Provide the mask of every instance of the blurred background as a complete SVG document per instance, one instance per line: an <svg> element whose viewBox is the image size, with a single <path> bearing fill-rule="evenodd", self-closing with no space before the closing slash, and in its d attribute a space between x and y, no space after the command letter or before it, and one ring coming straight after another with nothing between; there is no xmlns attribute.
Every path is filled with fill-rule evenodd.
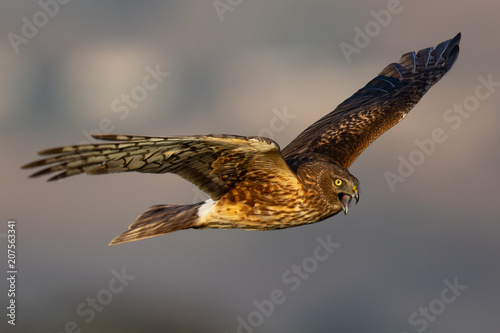
<svg viewBox="0 0 500 333"><path fill-rule="evenodd" d="M7 324L4 306L0 328L5 332L498 332L500 304L499 150L500 96L498 1L355 1L263 1L223 0L198 2L72 1L41 0L2 3L0 14L0 183L0 265L7 276L7 220L17 220L17 314L15 327ZM456 35L462 31L461 54L453 69L427 94L406 119L371 145L349 169L361 182L361 201L345 216L341 214L317 224L274 232L254 232L235 230L188 230L110 248L107 244L153 203L189 203L204 199L194 186L174 175L125 174L75 177L53 183L28 178L29 172L18 167L37 158L36 152L49 147L86 142L94 132L160 136L217 133L270 136L283 147L304 129L332 109L406 52L433 46ZM341 244L321 262L313 258L319 239ZM1 284L1 304L8 306L6 279ZM416 142L430 142L435 146L425 154ZM436 127L445 135L441 142L431 141ZM388 174L401 177L391 185ZM405 160L412 168L401 169Z"/></svg>

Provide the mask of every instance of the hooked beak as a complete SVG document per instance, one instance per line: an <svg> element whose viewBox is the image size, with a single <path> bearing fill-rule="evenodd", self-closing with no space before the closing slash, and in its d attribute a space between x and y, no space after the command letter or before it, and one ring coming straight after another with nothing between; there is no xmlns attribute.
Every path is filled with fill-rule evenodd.
<svg viewBox="0 0 500 333"><path fill-rule="evenodd" d="M341 193L339 195L339 199L342 205L342 209L343 209L345 215L347 215L348 211L349 205L353 197L355 198L357 204L359 200L359 193L355 186L354 185L352 196L351 194Z"/></svg>

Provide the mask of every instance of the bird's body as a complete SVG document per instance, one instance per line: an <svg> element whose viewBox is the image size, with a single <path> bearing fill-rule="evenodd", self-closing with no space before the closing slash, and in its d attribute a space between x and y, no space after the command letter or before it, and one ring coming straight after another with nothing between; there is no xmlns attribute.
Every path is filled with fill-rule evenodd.
<svg viewBox="0 0 500 333"><path fill-rule="evenodd" d="M318 174L307 173L306 179L300 179L291 172L285 175L267 176L260 177L256 174L255 178L251 177L241 182L237 189L232 189L217 201L210 199L203 203L198 212L199 218L197 228L235 228L261 230L267 230L280 229L317 222L338 213L343 209L340 203L336 204L333 200L325 200L329 197L321 194L321 189L317 187L318 179L323 173L317 168Z"/></svg>
<svg viewBox="0 0 500 333"><path fill-rule="evenodd" d="M317 222L343 211L347 214L350 201L359 199L359 182L347 169L366 147L384 132L402 120L420 99L452 66L458 56L460 35L435 47L403 55L398 63L390 64L374 79L331 112L308 128L282 150L274 140L262 137L247 137L231 135L205 135L166 137L153 137L118 135L94 135L98 139L114 141L110 143L67 146L45 150L39 154L54 156L27 164L23 168L49 166L31 176L60 172L48 180L55 180L82 173L99 174L132 171L148 173L175 173L196 185L210 197L204 202L188 205L155 205L139 216L129 229L114 239L109 245L118 244L189 228L236 228L254 230L282 229Z"/></svg>

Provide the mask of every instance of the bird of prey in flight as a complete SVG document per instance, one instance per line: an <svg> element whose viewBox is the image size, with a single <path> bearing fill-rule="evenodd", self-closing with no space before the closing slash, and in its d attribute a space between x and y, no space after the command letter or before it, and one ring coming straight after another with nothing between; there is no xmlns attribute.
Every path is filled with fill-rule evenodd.
<svg viewBox="0 0 500 333"><path fill-rule="evenodd" d="M30 177L36 177L56 172L50 181L84 173L92 175L134 171L144 173L174 173L194 184L210 197L206 201L187 205L165 204L154 205L136 219L129 229L112 240L110 246L190 228L236 228L258 230L282 229L321 221L342 211L347 214L351 199L359 200L359 182L347 169L376 138L403 119L429 89L449 71L458 57L460 34L433 47L404 54L398 62L387 66L373 79L330 113L311 125L282 150L276 142L266 137L227 135L201 135L157 137L103 134L93 136L97 139L111 141L106 143L65 146L44 150L38 153L49 157L27 164L23 168L44 167Z"/></svg>

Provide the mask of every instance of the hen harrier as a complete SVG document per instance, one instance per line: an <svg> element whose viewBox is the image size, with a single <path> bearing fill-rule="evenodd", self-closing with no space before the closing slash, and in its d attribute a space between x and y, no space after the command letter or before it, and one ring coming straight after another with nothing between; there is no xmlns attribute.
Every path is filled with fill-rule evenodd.
<svg viewBox="0 0 500 333"><path fill-rule="evenodd" d="M57 172L49 181L84 173L92 175L133 171L145 173L174 173L196 185L210 197L207 201L186 205L155 205L139 216L129 229L112 240L110 246L189 228L235 228L259 230L280 229L318 222L343 211L346 215L352 198L359 199L359 182L347 169L367 146L387 130L402 120L428 90L448 72L458 57L460 33L452 39L430 48L404 54L399 61L384 68L380 74L331 112L310 126L281 151L277 143L268 138L230 135L203 135L160 137L117 135L93 135L96 139L120 142L66 146L40 151L39 155L55 155L25 165L21 168L46 167L30 176L35 177Z"/></svg>

